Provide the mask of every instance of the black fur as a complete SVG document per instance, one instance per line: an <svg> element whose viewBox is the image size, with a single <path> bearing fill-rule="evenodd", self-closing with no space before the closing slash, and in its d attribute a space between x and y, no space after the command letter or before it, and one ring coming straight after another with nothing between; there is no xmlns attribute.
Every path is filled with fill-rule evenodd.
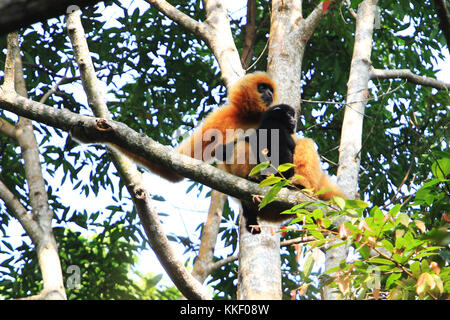
<svg viewBox="0 0 450 320"><path fill-rule="evenodd" d="M295 146L295 142L292 135L295 131L296 125L295 110L291 106L284 104L280 104L272 107L263 113L258 129L256 130L257 140L256 145L251 144L253 153L258 155L257 163L259 163L267 161L267 157L271 158L275 158L273 154L275 143L278 143L278 164L273 163L276 169L279 164L289 163L293 163L293 157ZM255 204L248 202L242 201L243 211L243 215L246 221L246 229L253 234L261 233L259 229L250 227L252 225L257 225L257 216L258 210ZM294 167L282 173L284 177L288 179L294 175ZM260 139L262 130L267 130L267 146ZM278 130L279 134L276 140L272 141L272 130ZM264 148L268 151L267 156L263 155ZM247 141L251 141L250 137L246 137Z"/></svg>

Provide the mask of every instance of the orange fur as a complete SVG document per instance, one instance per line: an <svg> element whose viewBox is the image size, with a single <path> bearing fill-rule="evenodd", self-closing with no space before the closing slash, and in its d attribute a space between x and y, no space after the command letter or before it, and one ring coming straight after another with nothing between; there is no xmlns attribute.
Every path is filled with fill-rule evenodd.
<svg viewBox="0 0 450 320"><path fill-rule="evenodd" d="M327 189L328 191L317 196L323 200L330 200L334 196L339 196L343 198L347 198L339 188L321 168L320 165L319 156L314 146L313 140L306 138L297 140L294 155L294 162L295 166L294 170L295 174L301 176L295 178L293 182L296 184L300 185L307 189L310 189L314 192Z"/></svg>
<svg viewBox="0 0 450 320"><path fill-rule="evenodd" d="M274 101L276 97L276 89L273 81L265 72L257 72L246 75L233 86L230 91L228 105L225 105L211 113L204 121L203 125L195 131L193 135L182 143L178 149L180 153L206 161L209 160L209 153L206 158L202 153L211 142L206 130L213 129L220 131L225 141L218 141L218 143L223 144L227 143L233 140L235 136L231 136L227 141L226 132L227 129L242 129L257 128L260 119L262 114L268 107L262 100L260 94L257 89L257 85L261 83L269 84L273 88ZM194 152L196 146L202 150L201 157L195 155Z"/></svg>

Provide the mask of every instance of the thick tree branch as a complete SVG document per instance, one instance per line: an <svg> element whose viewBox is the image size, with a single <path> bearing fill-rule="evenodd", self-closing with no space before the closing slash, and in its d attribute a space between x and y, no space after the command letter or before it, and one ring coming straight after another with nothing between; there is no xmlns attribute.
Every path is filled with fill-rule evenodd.
<svg viewBox="0 0 450 320"><path fill-rule="evenodd" d="M0 197L5 203L6 207L10 210L13 215L21 224L34 243L37 243L42 230L38 224L35 220L33 213L27 211L25 207L21 204L19 200L8 188L4 182L0 179Z"/></svg>
<svg viewBox="0 0 450 320"><path fill-rule="evenodd" d="M15 126L11 124L7 121L4 119L0 118L0 133L1 133L11 138L16 139L16 131Z"/></svg>
<svg viewBox="0 0 450 320"><path fill-rule="evenodd" d="M439 18L439 26L443 32L446 39L447 45L448 48L450 45L450 15L449 11L447 7L447 1L445 0L434 0L434 4Z"/></svg>
<svg viewBox="0 0 450 320"><path fill-rule="evenodd" d="M191 32L198 36L199 38L208 43L209 36L208 35L208 31L204 24L193 19L176 8L166 1L164 0L144 0L154 7L163 14L178 24L187 29Z"/></svg>
<svg viewBox="0 0 450 320"><path fill-rule="evenodd" d="M157 142L152 139L133 130L124 124L99 118L90 117L77 114L65 109L60 110L22 97L14 93L5 92L0 85L0 108L68 132L72 130L78 134L84 134L83 139L89 139L93 142L103 141L113 143L135 154L140 154L155 163L173 170L183 176L199 182L223 193L248 201L252 201L254 195L264 196L268 191L268 187L260 188L257 184L230 174L201 161L176 153L172 149ZM276 203L287 208L298 203L311 201L311 198L299 191L293 191L283 188L278 195L281 200Z"/></svg>
<svg viewBox="0 0 450 320"><path fill-rule="evenodd" d="M412 73L409 69L385 70L371 68L370 73L370 80L389 79L405 79L412 83L418 84L420 85L432 87L439 90L445 90L450 91L450 83L446 83L435 79L423 76L416 75Z"/></svg>
<svg viewBox="0 0 450 320"><path fill-rule="evenodd" d="M204 22L200 22L193 19L180 11L164 0L145 0L162 13L197 36L206 43L213 52L220 66L223 79L228 89L239 79L245 74L244 70L241 65L239 55L232 36L228 17L224 2L217 0L213 0L203 1L207 18Z"/></svg>
<svg viewBox="0 0 450 320"><path fill-rule="evenodd" d="M214 251L219 231L219 227L221 220L224 206L227 196L215 190L213 190L211 194L211 202L206 222L202 231L199 253L193 266L193 276L202 283L212 271L211 267L214 263L213 259L214 255Z"/></svg>
<svg viewBox="0 0 450 320"><path fill-rule="evenodd" d="M38 145L35 137L31 120L20 116L16 129L15 135L21 149L21 154L24 161L24 166L30 203L33 210L32 214L33 220L38 226L32 226L30 221L26 215L18 215L24 223L25 230L30 231L30 236L35 246L43 281L43 296L47 299L67 299L65 292L61 266L58 254L57 245L52 232L52 224L53 212L50 207L45 182L42 175L42 169L40 163ZM9 83L11 75L7 75L3 88L12 94L17 94L25 98L27 97L27 92L23 72L17 33L12 33L8 35L8 44L7 65L14 66L7 71L13 75L13 86Z"/></svg>
<svg viewBox="0 0 450 320"><path fill-rule="evenodd" d="M132 198L150 244L164 268L174 283L187 299L210 299L210 295L206 290L186 269L183 263L177 256L164 232L157 213L151 203L150 198L142 182L142 175L130 159L112 148L107 147L113 162L129 192ZM74 51L77 62L79 66L83 87L88 97L89 104L96 116L100 116L106 119L111 119L112 117L109 111L103 94L100 90L99 80L97 78L81 21L79 12L73 12L67 15L67 27Z"/></svg>
<svg viewBox="0 0 450 320"><path fill-rule="evenodd" d="M256 21L256 0L247 0L247 13L244 37L244 45L242 50L241 59L241 63L244 69L247 69L250 63L253 56L254 47L256 34L255 19Z"/></svg>
<svg viewBox="0 0 450 320"><path fill-rule="evenodd" d="M77 5L75 6L84 7L101 1L97 0L21 0L0 1L0 35L17 30L22 27L28 26L36 22L41 21L64 14L65 14L70 6Z"/></svg>
<svg viewBox="0 0 450 320"><path fill-rule="evenodd" d="M316 28L319 23L323 18L326 14L328 12L335 6L338 1L339 0L330 0L328 9L325 12L323 9L323 2L319 2L315 8L304 21L303 24L304 24L303 33L302 37L306 37L305 41L308 41L310 37Z"/></svg>

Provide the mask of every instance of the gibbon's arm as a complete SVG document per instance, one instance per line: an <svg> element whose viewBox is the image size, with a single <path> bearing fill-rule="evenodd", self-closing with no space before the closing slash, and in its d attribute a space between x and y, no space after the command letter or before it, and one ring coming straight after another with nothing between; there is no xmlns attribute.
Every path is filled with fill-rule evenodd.
<svg viewBox="0 0 450 320"><path fill-rule="evenodd" d="M211 158L213 146L222 141L214 141L216 133L220 133L223 137L223 139L227 139L226 134L226 129L241 129L256 128L262 114L272 103L276 97L276 89L275 84L269 75L263 72L256 72L245 76L232 87L228 99L230 103L212 112L205 120L202 126L194 131L193 135L184 141L176 150L181 153L205 161ZM119 146L101 141L97 142L107 144L123 153L150 171L172 182L178 182L184 178L171 170L150 162L146 159L138 155L136 155L124 149ZM84 143L91 143L93 142L73 134L75 139ZM231 136L229 141L233 140Z"/></svg>

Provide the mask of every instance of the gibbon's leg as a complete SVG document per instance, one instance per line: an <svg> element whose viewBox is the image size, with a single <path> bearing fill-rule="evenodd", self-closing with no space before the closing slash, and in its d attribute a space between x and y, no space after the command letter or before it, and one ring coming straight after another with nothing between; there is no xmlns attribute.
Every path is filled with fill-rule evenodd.
<svg viewBox="0 0 450 320"><path fill-rule="evenodd" d="M257 205L252 204L245 201L241 201L242 207L242 213L244 217L245 222L245 226L248 232L252 234L258 234L261 232L259 226L258 228L257 216L258 212L257 209Z"/></svg>
<svg viewBox="0 0 450 320"><path fill-rule="evenodd" d="M345 199L347 198L337 185L333 182L327 174L323 172L320 166L319 156L314 146L313 140L306 138L297 140L294 155L295 175L299 175L302 177L295 178L293 182L302 186L307 189L313 189L314 192L327 189L328 191L319 195L318 197L323 200L330 200L334 196L339 196Z"/></svg>

